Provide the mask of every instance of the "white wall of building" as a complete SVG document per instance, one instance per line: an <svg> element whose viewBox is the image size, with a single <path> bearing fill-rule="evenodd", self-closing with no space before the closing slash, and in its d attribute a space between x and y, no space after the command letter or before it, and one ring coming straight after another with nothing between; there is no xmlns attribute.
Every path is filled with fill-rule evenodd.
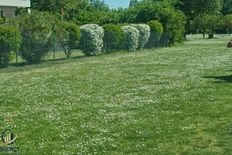
<svg viewBox="0 0 232 155"><path fill-rule="evenodd" d="M31 3L30 5L30 0L0 0L0 11L4 12L3 13L3 16L7 18L13 17L15 16L15 12L17 8L22 7L30 7Z"/></svg>
<svg viewBox="0 0 232 155"><path fill-rule="evenodd" d="M30 0L0 0L0 6L6 6L21 7L30 7Z"/></svg>
<svg viewBox="0 0 232 155"><path fill-rule="evenodd" d="M2 12L4 17L9 18L10 18L15 16L15 12L17 8L18 7L1 7L0 5L0 9Z"/></svg>

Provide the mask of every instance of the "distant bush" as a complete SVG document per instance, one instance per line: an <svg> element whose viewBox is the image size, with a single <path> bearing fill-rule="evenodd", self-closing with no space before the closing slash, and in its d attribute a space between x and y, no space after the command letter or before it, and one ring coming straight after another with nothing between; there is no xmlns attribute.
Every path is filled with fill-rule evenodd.
<svg viewBox="0 0 232 155"><path fill-rule="evenodd" d="M223 25L226 30L229 34L231 34L232 28L232 14L230 14L223 17Z"/></svg>
<svg viewBox="0 0 232 155"><path fill-rule="evenodd" d="M15 27L9 26L0 26L0 68L7 67L8 63L9 65L10 58L10 54L11 50L17 50L19 48L20 42L21 41L20 34L19 30Z"/></svg>
<svg viewBox="0 0 232 155"><path fill-rule="evenodd" d="M122 29L126 35L127 41L126 39L127 43L127 50L130 52L136 51L137 47L138 49L139 35L139 31L138 29L133 27L134 26L123 26Z"/></svg>
<svg viewBox="0 0 232 155"><path fill-rule="evenodd" d="M104 30L105 31L103 40L104 42L104 47L106 51L107 52L111 52L113 51L122 49L124 44L125 44L125 39L124 41L125 35L123 31L120 26L112 24L108 24L103 26Z"/></svg>
<svg viewBox="0 0 232 155"><path fill-rule="evenodd" d="M185 27L186 22L186 18L182 11L177 11L172 13L169 20L169 24L167 25L167 29L169 33L169 42L172 46L173 45L177 42L179 42L179 43L184 41Z"/></svg>
<svg viewBox="0 0 232 155"><path fill-rule="evenodd" d="M80 39L81 36L80 27L75 24L76 23L68 22L64 22L61 24L63 29L65 29L61 33L65 34L64 35L62 39L61 44L64 50L64 52L67 58L69 58L71 56L72 52L73 49L78 48L78 46Z"/></svg>
<svg viewBox="0 0 232 155"><path fill-rule="evenodd" d="M163 28L162 23L161 23L157 20L153 20L151 21L150 21L147 23L150 27L151 31L162 33L163 32Z"/></svg>
<svg viewBox="0 0 232 155"><path fill-rule="evenodd" d="M140 50L144 48L147 44L150 37L150 26L146 24L134 24L130 25L138 29L139 30L139 34L138 49Z"/></svg>
<svg viewBox="0 0 232 155"><path fill-rule="evenodd" d="M50 20L49 21L50 17L45 13L34 11L30 14L22 14L19 20L19 26L21 33L22 38L22 42L20 50L22 58L26 60L29 63L39 63L42 59L49 51L51 48L51 42L52 26Z"/></svg>
<svg viewBox="0 0 232 155"><path fill-rule="evenodd" d="M101 54L103 46L103 43L104 31L102 27L95 24L88 24L81 26L81 46L84 54L88 56L98 55Z"/></svg>
<svg viewBox="0 0 232 155"><path fill-rule="evenodd" d="M163 27L161 22L160 24L160 22L156 20L151 20L153 21L149 21L147 24L150 26L151 30L151 35L149 39L148 44L147 46L150 47L159 47L160 45L160 39L162 35L163 31Z"/></svg>
<svg viewBox="0 0 232 155"><path fill-rule="evenodd" d="M3 24L4 22L4 18L1 18L0 16L0 24Z"/></svg>

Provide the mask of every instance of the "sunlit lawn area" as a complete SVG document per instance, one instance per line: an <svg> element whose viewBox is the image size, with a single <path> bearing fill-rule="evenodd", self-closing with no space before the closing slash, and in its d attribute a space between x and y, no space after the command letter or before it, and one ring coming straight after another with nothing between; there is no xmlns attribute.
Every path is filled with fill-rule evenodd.
<svg viewBox="0 0 232 155"><path fill-rule="evenodd" d="M52 154L56 155L73 154L116 154L204 154L231 154L232 148L232 50L225 48L230 37L220 37L211 40L203 39L198 36L189 36L189 40L184 45L168 48L146 50L132 53L122 52L93 57L81 57L80 53L69 60L47 61L38 65L28 65L20 67L11 66L10 68L0 70L0 132L10 127L18 137L14 145L18 147L21 155L33 155ZM57 56L63 57L60 52Z"/></svg>

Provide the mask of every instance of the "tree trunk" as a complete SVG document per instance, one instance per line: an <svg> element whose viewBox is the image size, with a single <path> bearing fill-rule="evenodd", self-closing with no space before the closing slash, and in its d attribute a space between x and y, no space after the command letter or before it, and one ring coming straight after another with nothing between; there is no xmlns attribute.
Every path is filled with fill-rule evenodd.
<svg viewBox="0 0 232 155"><path fill-rule="evenodd" d="M214 38L214 34L213 33L209 33L208 35L208 39L213 39Z"/></svg>
<svg viewBox="0 0 232 155"><path fill-rule="evenodd" d="M205 40L205 32L203 32L203 37Z"/></svg>

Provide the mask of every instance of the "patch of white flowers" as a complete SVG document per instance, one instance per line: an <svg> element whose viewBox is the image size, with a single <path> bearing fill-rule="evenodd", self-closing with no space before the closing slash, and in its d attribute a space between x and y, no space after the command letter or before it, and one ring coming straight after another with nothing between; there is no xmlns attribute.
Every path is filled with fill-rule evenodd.
<svg viewBox="0 0 232 155"><path fill-rule="evenodd" d="M92 55L97 55L101 54L101 53L103 46L104 29L102 27L95 24L88 24L81 26L81 30L83 51L85 55L94 56Z"/></svg>
<svg viewBox="0 0 232 155"><path fill-rule="evenodd" d="M130 52L132 51L136 51L136 50L138 47L139 38L140 34L138 29L132 26L123 26L122 29L126 35L127 37L127 47Z"/></svg>
<svg viewBox="0 0 232 155"><path fill-rule="evenodd" d="M140 50L144 48L148 42L148 41L150 37L150 32L151 30L149 25L145 24L132 24L131 26L135 27L137 30L138 28L139 34L138 49Z"/></svg>

